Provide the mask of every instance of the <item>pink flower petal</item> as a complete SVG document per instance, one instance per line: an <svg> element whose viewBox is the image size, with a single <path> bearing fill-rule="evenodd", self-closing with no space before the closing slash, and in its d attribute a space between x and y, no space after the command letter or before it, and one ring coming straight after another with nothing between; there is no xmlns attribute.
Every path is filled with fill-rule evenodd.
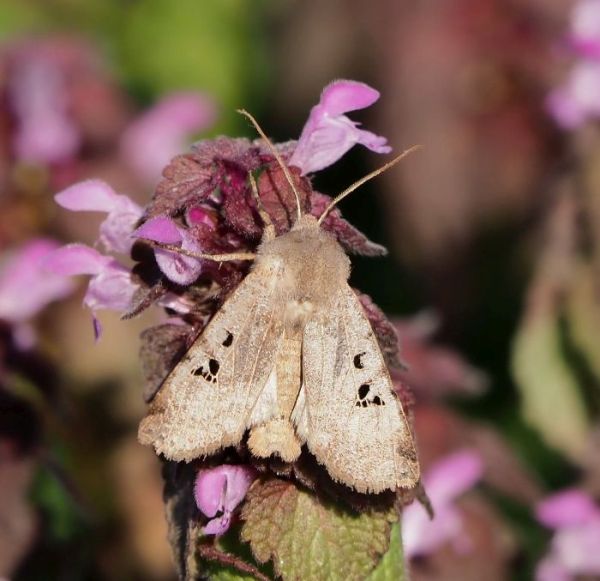
<svg viewBox="0 0 600 581"><path fill-rule="evenodd" d="M80 244L71 244L58 249L48 256L44 261L44 268L48 271L70 276L81 275L91 275L86 294L84 298L84 304L93 311L101 309L115 310L121 312L129 310L135 293L139 287L131 279L131 272L111 257L103 255L93 248Z"/></svg>
<svg viewBox="0 0 600 581"><path fill-rule="evenodd" d="M181 243L183 238L180 229L172 219L162 216L148 220L133 232L132 236L138 238L149 240L163 244L177 244Z"/></svg>
<svg viewBox="0 0 600 581"><path fill-rule="evenodd" d="M37 239L31 241L21 248L10 254L2 266L0 273L0 318L13 323L24 323L40 311L49 303L67 296L73 289L73 284L69 279L57 273L49 273L44 271L43 264L50 254L56 251L58 244L54 241L47 239Z"/></svg>
<svg viewBox="0 0 600 581"><path fill-rule="evenodd" d="M425 509L419 503L414 502L404 509L402 517L402 530L404 553L407 558L430 554L450 541L456 542L462 535L462 518L459 510L452 506L442 506L438 511L436 507L434 519L432 521Z"/></svg>
<svg viewBox="0 0 600 581"><path fill-rule="evenodd" d="M185 149L187 137L212 125L216 116L215 104L205 96L197 93L187 93L175 93L166 97L148 111L144 113L129 126L123 136L121 144L121 152L125 160L144 180L153 185L157 182L163 169L173 157Z"/></svg>
<svg viewBox="0 0 600 581"><path fill-rule="evenodd" d="M461 451L446 457L434 464L424 476L424 487L432 503L436 517L431 521L426 511L417 501L404 508L402 516L402 531L405 554L409 557L430 553L449 541L453 541L455 545L464 549L470 547L470 539L464 536L461 513L453 504L454 500L473 486L482 475L482 461L476 453L469 451Z"/></svg>
<svg viewBox="0 0 600 581"><path fill-rule="evenodd" d="M200 206L194 206L189 208L186 215L186 223L191 226L202 225L210 226L209 227L214 230L217 224L217 218L213 213L209 213L206 209Z"/></svg>
<svg viewBox="0 0 600 581"><path fill-rule="evenodd" d="M536 508L536 517L539 522L550 528L559 528L567 526L574 526L581 525L596 520L600 520L600 508L588 494L580 490L574 489L563 491L548 497L538 504Z"/></svg>
<svg viewBox="0 0 600 581"><path fill-rule="evenodd" d="M231 522L231 512L227 511L222 516L216 517L210 520L207 524L201 531L206 535L216 535L218 536L223 534L229 529Z"/></svg>
<svg viewBox="0 0 600 581"><path fill-rule="evenodd" d="M464 450L453 454L444 458L431 467L424 479L424 486L434 505L434 510L437 510L436 504L440 505L447 504L471 488L481 479L483 472L483 464L479 455L473 451Z"/></svg>
<svg viewBox="0 0 600 581"><path fill-rule="evenodd" d="M111 261L111 258L103 255L96 250L88 246L81 244L70 244L57 249L46 257L44 261L44 267L47 271L67 276L82 275L82 274L93 275L99 274Z"/></svg>
<svg viewBox="0 0 600 581"><path fill-rule="evenodd" d="M600 537L600 517L593 521L586 523L581 526L568 527L560 530L556 533L552 541L552 552L568 571L575 575L600 575L600 553L599 549Z"/></svg>
<svg viewBox="0 0 600 581"><path fill-rule="evenodd" d="M535 575L535 581L572 581L572 577L569 572L560 561L554 555L549 555L537 564Z"/></svg>
<svg viewBox="0 0 600 581"><path fill-rule="evenodd" d="M224 511L224 499L227 486L227 472L234 467L227 465L212 469L200 470L196 479L194 488L195 500L198 507L207 517L212 518L219 512Z"/></svg>
<svg viewBox="0 0 600 581"><path fill-rule="evenodd" d="M77 183L65 189L54 196L55 201L62 207L72 211L99 211L108 213L120 208L124 205L123 200L127 196L122 196L116 193L112 187L102 180L96 179L90 179Z"/></svg>
<svg viewBox="0 0 600 581"><path fill-rule="evenodd" d="M185 229L178 226L174 221L167 217L160 216L146 222L134 232L133 236L154 241L163 244L181 244L182 249L190 252L201 253L201 248L191 234ZM170 280L181 285L188 285L194 282L202 271L203 265L201 260L171 251L159 248L155 248L154 252L157 263L161 271Z"/></svg>
<svg viewBox="0 0 600 581"><path fill-rule="evenodd" d="M380 95L378 91L363 83L350 80L339 80L331 83L324 88L321 95L320 104L327 110L328 114L334 116L341 115L347 112L358 110L368 107L374 103L379 99Z"/></svg>
<svg viewBox="0 0 600 581"><path fill-rule="evenodd" d="M570 72L564 84L553 91L547 97L546 106L548 111L559 125L567 130L576 128L591 118L600 118L600 62L588 61L581 61L576 64Z"/></svg>
<svg viewBox="0 0 600 581"><path fill-rule="evenodd" d="M73 123L61 117L49 115L39 120L27 119L16 131L13 144L17 158L29 162L51 164L61 162L75 155L80 142L80 133Z"/></svg>
<svg viewBox="0 0 600 581"><path fill-rule="evenodd" d="M194 490L195 501L199 509L207 516L212 519L204 529L204 534L223 534L229 528L232 514L234 510L243 499L250 485L256 476L255 471L250 466L223 465L215 468L200 470L196 479Z"/></svg>
<svg viewBox="0 0 600 581"><path fill-rule="evenodd" d="M132 282L130 271L115 261L111 261L102 271L90 279L87 291L84 298L84 304L93 311L103 309L114 310L120 312L127 312L131 307L134 295L138 288L136 284Z"/></svg>
<svg viewBox="0 0 600 581"><path fill-rule="evenodd" d="M573 7L571 18L571 30L570 37L573 45L583 56L590 57L596 57L600 56L600 2L597 0L579 0Z"/></svg>
<svg viewBox="0 0 600 581"><path fill-rule="evenodd" d="M129 253L133 241L131 234L135 225L142 215L142 208L127 196L118 194L105 182L95 179L91 179L70 186L55 196L56 202L64 208L74 211L96 211L107 212L107 217L100 226L100 235L99 239L107 251L113 251L123 253Z"/></svg>
<svg viewBox="0 0 600 581"><path fill-rule="evenodd" d="M64 72L48 55L36 50L30 51L24 50L16 57L8 83L8 99L17 121L14 143L15 154L18 158L31 162L52 164L68 160L75 155L80 144L80 133L77 127L67 113L68 101L67 87Z"/></svg>
<svg viewBox="0 0 600 581"><path fill-rule="evenodd" d="M342 113L368 106L377 100L379 93L365 84L352 81L339 80L332 83L324 89L319 104L312 108L297 145L289 161L290 165L299 167L304 174L320 170L334 163L356 144L361 144L378 153L389 153L391 150L385 138L359 128L359 124L352 121Z"/></svg>

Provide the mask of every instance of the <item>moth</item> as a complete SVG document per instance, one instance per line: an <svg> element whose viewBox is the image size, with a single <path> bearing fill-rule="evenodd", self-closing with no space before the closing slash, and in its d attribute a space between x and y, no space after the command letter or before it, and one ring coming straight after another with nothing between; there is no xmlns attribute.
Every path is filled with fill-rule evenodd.
<svg viewBox="0 0 600 581"><path fill-rule="evenodd" d="M365 494L416 486L419 479L419 467L413 439L405 413L395 391L375 334L357 297L349 285L350 261L337 240L320 226L328 212L346 195L403 158L411 149L340 193L318 219L302 212L298 192L284 162L249 112L242 111L253 123L279 163L297 200L297 219L289 231L277 237L269 216L261 205L254 177L248 176L264 227L262 239L255 254L194 255L213 260L253 260L251 271L227 299L161 386L139 428L138 440L173 461L191 461L239 443L249 429L248 448L253 455L264 458L276 454L288 463L297 460L304 444L333 479Z"/></svg>

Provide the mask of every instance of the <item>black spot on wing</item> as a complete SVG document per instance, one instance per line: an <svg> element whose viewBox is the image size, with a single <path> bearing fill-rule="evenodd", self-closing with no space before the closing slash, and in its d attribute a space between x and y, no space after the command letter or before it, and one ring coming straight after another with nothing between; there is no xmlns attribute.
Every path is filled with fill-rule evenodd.
<svg viewBox="0 0 600 581"><path fill-rule="evenodd" d="M369 394L371 390L371 383L362 383L358 389L357 396L357 400L354 406L366 408L372 405L379 406L385 406L385 401L378 395L373 396L369 398Z"/></svg>
<svg viewBox="0 0 600 581"><path fill-rule="evenodd" d="M222 346L227 347L231 346L233 342L233 339L234 337L232 333L228 331L226 331L227 335L223 342L222 341Z"/></svg>
<svg viewBox="0 0 600 581"><path fill-rule="evenodd" d="M204 378L207 382L216 383L217 379L217 375L220 368L219 361L213 358L210 358L207 366L202 365L192 371L192 375L196 376L200 376Z"/></svg>
<svg viewBox="0 0 600 581"><path fill-rule="evenodd" d="M220 366L219 362L215 359L211 358L209 361L209 370L212 375L216 376L219 370Z"/></svg>
<svg viewBox="0 0 600 581"><path fill-rule="evenodd" d="M360 353L355 355L353 359L353 363L355 368L359 369L363 369L364 365L361 359L361 357L366 353L362 352Z"/></svg>

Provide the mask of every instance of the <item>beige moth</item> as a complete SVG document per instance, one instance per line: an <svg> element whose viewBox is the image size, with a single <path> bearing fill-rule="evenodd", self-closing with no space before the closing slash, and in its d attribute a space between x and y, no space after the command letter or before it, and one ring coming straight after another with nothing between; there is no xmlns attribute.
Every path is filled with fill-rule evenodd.
<svg viewBox="0 0 600 581"><path fill-rule="evenodd" d="M287 462L295 462L304 445L334 480L365 494L414 487L419 479L419 467L413 437L403 407L397 396L375 334L357 296L348 284L350 261L335 237L320 227L323 219L336 203L366 181L390 167L415 148L408 150L375 172L369 174L337 196L319 218L302 213L294 181L280 156L250 114L242 112L251 120L276 157L298 202L296 222L288 232L277 236L268 215L261 206L254 178L248 175L264 226L262 239L255 254L195 255L212 260L253 260L251 270L224 303L160 387L139 427L139 441L171 461L190 461L216 453L227 446L237 445L249 430L248 447L253 455L264 458L275 455Z"/></svg>

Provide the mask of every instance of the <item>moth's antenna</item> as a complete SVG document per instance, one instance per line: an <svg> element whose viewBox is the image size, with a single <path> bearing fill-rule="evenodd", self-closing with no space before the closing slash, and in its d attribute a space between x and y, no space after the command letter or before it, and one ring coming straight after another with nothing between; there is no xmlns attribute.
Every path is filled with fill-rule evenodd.
<svg viewBox="0 0 600 581"><path fill-rule="evenodd" d="M300 199L300 196L296 188L288 168L276 148L266 135L254 117L250 113L243 109L238 109L237 112L248 118L255 128L258 133L265 142L276 159L283 171L287 181L292 189L295 196L297 208L298 219L302 218L302 211Z"/></svg>
<svg viewBox="0 0 600 581"><path fill-rule="evenodd" d="M422 147L421 145L416 145L404 151L396 157L384 165L363 177L351 185L333 199L318 219L317 223L320 225L328 214L337 204L340 201L363 184L394 166L404 158Z"/></svg>

